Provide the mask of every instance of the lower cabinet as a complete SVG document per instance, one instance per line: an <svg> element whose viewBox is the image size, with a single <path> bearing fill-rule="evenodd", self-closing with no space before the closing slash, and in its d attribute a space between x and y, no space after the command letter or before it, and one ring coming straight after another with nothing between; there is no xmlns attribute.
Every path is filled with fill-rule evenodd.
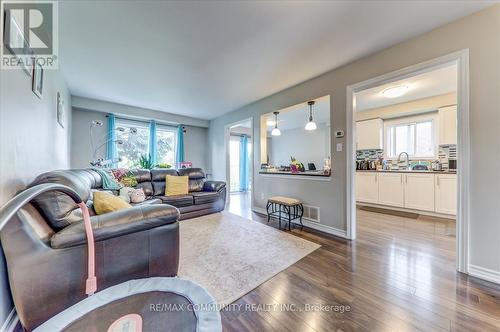
<svg viewBox="0 0 500 332"><path fill-rule="evenodd" d="M405 178L405 196L404 207L411 209L427 211L435 211L434 191L435 193L434 182L434 174L425 174L407 173L409 174L404 174Z"/></svg>
<svg viewBox="0 0 500 332"><path fill-rule="evenodd" d="M379 204L383 206L411 209L449 215L456 215L457 205L457 174L408 173L386 172L356 172L356 201L362 203Z"/></svg>
<svg viewBox="0 0 500 332"><path fill-rule="evenodd" d="M456 215L457 205L457 178L455 174L439 174L435 176L435 211L439 213L454 215Z"/></svg>
<svg viewBox="0 0 500 332"><path fill-rule="evenodd" d="M397 207L404 207L404 193L403 178L403 174L399 173L380 173L378 178L379 186L379 199L378 203L380 204Z"/></svg>
<svg viewBox="0 0 500 332"><path fill-rule="evenodd" d="M378 193L379 189L378 182L378 173L374 172L356 172L356 197L357 201L367 203L372 203L377 204L379 199L378 198Z"/></svg>

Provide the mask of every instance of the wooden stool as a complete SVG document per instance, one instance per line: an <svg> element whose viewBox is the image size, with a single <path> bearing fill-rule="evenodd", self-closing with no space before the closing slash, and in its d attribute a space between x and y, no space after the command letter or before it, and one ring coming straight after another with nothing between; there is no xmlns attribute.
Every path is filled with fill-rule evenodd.
<svg viewBox="0 0 500 332"><path fill-rule="evenodd" d="M302 219L304 211L302 203L300 200L292 198L280 196L276 196L268 199L266 207L268 219L268 224L272 216L279 219L279 229L281 229L281 225L282 213L285 220L288 220L288 229L291 230L291 220L299 219L301 226L301 230L303 227Z"/></svg>

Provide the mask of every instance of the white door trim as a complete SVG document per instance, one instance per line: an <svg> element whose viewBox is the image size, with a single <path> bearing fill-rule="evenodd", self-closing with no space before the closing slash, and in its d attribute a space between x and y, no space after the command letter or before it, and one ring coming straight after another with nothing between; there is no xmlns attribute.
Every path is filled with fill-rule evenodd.
<svg viewBox="0 0 500 332"><path fill-rule="evenodd" d="M354 116L355 108L355 93L367 89L380 85L427 72L452 63L457 63L457 128L458 132L457 145L457 152L460 157L460 161L457 166L457 203L457 270L467 274L469 270L469 235L470 213L469 205L470 199L470 140L469 117L469 49L464 49L453 53L398 70L348 86L346 90L347 94L346 104L347 118L346 130L347 196L347 237L353 241L356 237L356 210L355 177L355 120Z"/></svg>
<svg viewBox="0 0 500 332"><path fill-rule="evenodd" d="M250 169L249 171L251 175L251 206L253 210L254 205L254 201L253 197L255 176L254 171L254 164L255 148L254 139L255 135L254 128L254 116L247 118L225 125L224 130L224 144L226 163L226 168L225 181L227 185L226 203L230 203L230 149L229 145L230 135L230 131L231 127L250 121L252 134L250 140L252 147L252 151L250 161Z"/></svg>

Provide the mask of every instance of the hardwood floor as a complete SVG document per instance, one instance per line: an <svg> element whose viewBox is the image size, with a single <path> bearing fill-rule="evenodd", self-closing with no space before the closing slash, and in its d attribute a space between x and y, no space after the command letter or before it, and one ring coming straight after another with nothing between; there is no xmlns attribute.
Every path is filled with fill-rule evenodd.
<svg viewBox="0 0 500 332"><path fill-rule="evenodd" d="M305 228L292 230L292 234L319 243L322 247L272 278L241 298L221 313L224 331L500 331L500 286L455 272L455 238L450 235L450 223L444 220L420 217L416 219L378 213L358 209L358 239L352 242ZM251 214L252 219L265 223L265 217L246 211L241 212ZM329 306L308 311L304 304ZM270 227L277 227L277 221L270 221ZM239 209L234 208L230 211L234 213Z"/></svg>

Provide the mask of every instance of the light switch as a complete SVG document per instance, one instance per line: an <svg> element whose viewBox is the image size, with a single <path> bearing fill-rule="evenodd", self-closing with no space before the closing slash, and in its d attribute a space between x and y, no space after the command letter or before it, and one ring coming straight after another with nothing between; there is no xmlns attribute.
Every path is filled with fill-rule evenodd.
<svg viewBox="0 0 500 332"><path fill-rule="evenodd" d="M336 147L336 151L339 152L343 151L343 144L341 143L337 143Z"/></svg>

